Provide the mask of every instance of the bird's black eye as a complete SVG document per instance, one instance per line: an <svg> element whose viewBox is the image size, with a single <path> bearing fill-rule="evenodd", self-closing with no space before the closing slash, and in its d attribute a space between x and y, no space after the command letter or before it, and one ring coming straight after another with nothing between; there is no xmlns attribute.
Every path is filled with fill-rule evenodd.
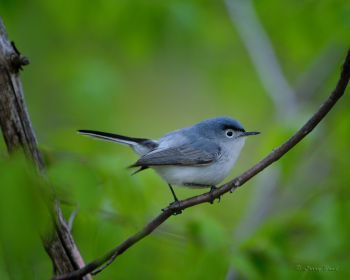
<svg viewBox="0 0 350 280"><path fill-rule="evenodd" d="M230 138L232 138L234 134L233 130L231 129L227 129L226 132L226 136Z"/></svg>

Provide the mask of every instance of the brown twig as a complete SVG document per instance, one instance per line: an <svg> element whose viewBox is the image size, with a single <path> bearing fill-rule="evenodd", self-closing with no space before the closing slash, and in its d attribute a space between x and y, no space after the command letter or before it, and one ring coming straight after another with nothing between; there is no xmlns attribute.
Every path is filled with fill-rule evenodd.
<svg viewBox="0 0 350 280"><path fill-rule="evenodd" d="M151 233L171 216L178 211L206 202L211 202L213 198L219 198L220 196L241 186L268 166L279 159L299 142L317 126L318 124L332 108L338 100L344 93L350 77L350 50L349 50L342 69L341 74L336 87L327 99L310 119L291 137L279 147L275 149L263 159L239 176L219 188L209 192L180 201L163 209L163 212L156 217L142 229L121 243L103 256L91 262L84 267L73 272L62 275L52 278L52 280L57 280L76 279L84 275L93 271L95 274L101 271L111 263L118 256L137 242Z"/></svg>

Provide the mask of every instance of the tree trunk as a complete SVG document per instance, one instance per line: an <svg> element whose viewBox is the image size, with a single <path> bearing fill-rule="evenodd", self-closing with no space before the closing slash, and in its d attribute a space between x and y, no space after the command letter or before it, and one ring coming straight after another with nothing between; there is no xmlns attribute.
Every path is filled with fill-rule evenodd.
<svg viewBox="0 0 350 280"><path fill-rule="evenodd" d="M0 124L2 131L9 153L19 148L23 149L27 156L32 159L41 174L45 175L45 166L41 155L37 147L37 140L31 124L24 97L19 71L23 65L29 64L29 60L18 52L13 42L9 42L7 33L1 18L0 19ZM85 265L64 218L56 197L52 198L52 205L54 221L54 226L50 235L43 238L44 246L53 263L55 273L60 274L71 272ZM92 280L91 275L86 275L81 279L88 280Z"/></svg>

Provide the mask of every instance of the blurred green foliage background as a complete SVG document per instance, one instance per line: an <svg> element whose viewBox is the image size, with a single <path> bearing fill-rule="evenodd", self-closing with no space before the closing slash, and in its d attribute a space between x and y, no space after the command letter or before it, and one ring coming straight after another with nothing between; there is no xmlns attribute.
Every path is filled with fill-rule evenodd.
<svg viewBox="0 0 350 280"><path fill-rule="evenodd" d="M151 169L131 177L132 171L125 168L136 160L136 156L126 147L83 137L76 134L76 129L95 129L138 137L157 138L167 132L213 116L227 115L237 119L249 130L259 130L263 134L248 139L236 166L228 180L248 168L295 132L319 106L335 86L350 39L350 3L342 0L279 1L275 0L254 1L252 7L266 33L296 99L294 114L283 114L256 71L256 60L252 61L235 20L231 18L225 2L212 0L194 1L177 0L171 1L110 0L92 1L1 0L0 13L10 37L19 49L31 62L21 73L28 109L47 165L49 177L61 199L66 217L79 205L79 210L72 232L86 262L90 261L104 253L143 226L172 200L166 184ZM127 251L95 279L347 279L350 275L350 201L349 142L350 138L349 89L346 94L312 134L280 160L251 180L232 195L224 195L220 203L196 206L169 220L151 235ZM52 273L51 263L43 248L40 238L48 219L40 188L44 187L32 169L19 154L9 158L2 138L0 144L0 279L48 279ZM185 199L202 191L176 187L177 196ZM243 5L241 1L233 1L236 6Z"/></svg>

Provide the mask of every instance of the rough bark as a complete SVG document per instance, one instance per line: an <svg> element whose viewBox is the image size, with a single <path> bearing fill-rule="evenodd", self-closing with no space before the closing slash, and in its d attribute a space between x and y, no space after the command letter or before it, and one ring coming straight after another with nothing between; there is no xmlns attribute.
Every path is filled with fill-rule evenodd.
<svg viewBox="0 0 350 280"><path fill-rule="evenodd" d="M39 173L45 174L45 166L41 155L37 147L37 141L29 116L24 97L19 71L23 65L29 64L29 60L19 53L13 42L9 41L7 33L1 18L0 19L0 124L2 131L9 153L19 149L23 149L27 156L31 158L37 167ZM68 273L80 268L85 265L64 218L58 202L55 197L52 200L52 209L54 222L54 226L50 235L43 238L44 246L53 263L54 270L58 274ZM80 278L85 280L92 279L89 274Z"/></svg>

